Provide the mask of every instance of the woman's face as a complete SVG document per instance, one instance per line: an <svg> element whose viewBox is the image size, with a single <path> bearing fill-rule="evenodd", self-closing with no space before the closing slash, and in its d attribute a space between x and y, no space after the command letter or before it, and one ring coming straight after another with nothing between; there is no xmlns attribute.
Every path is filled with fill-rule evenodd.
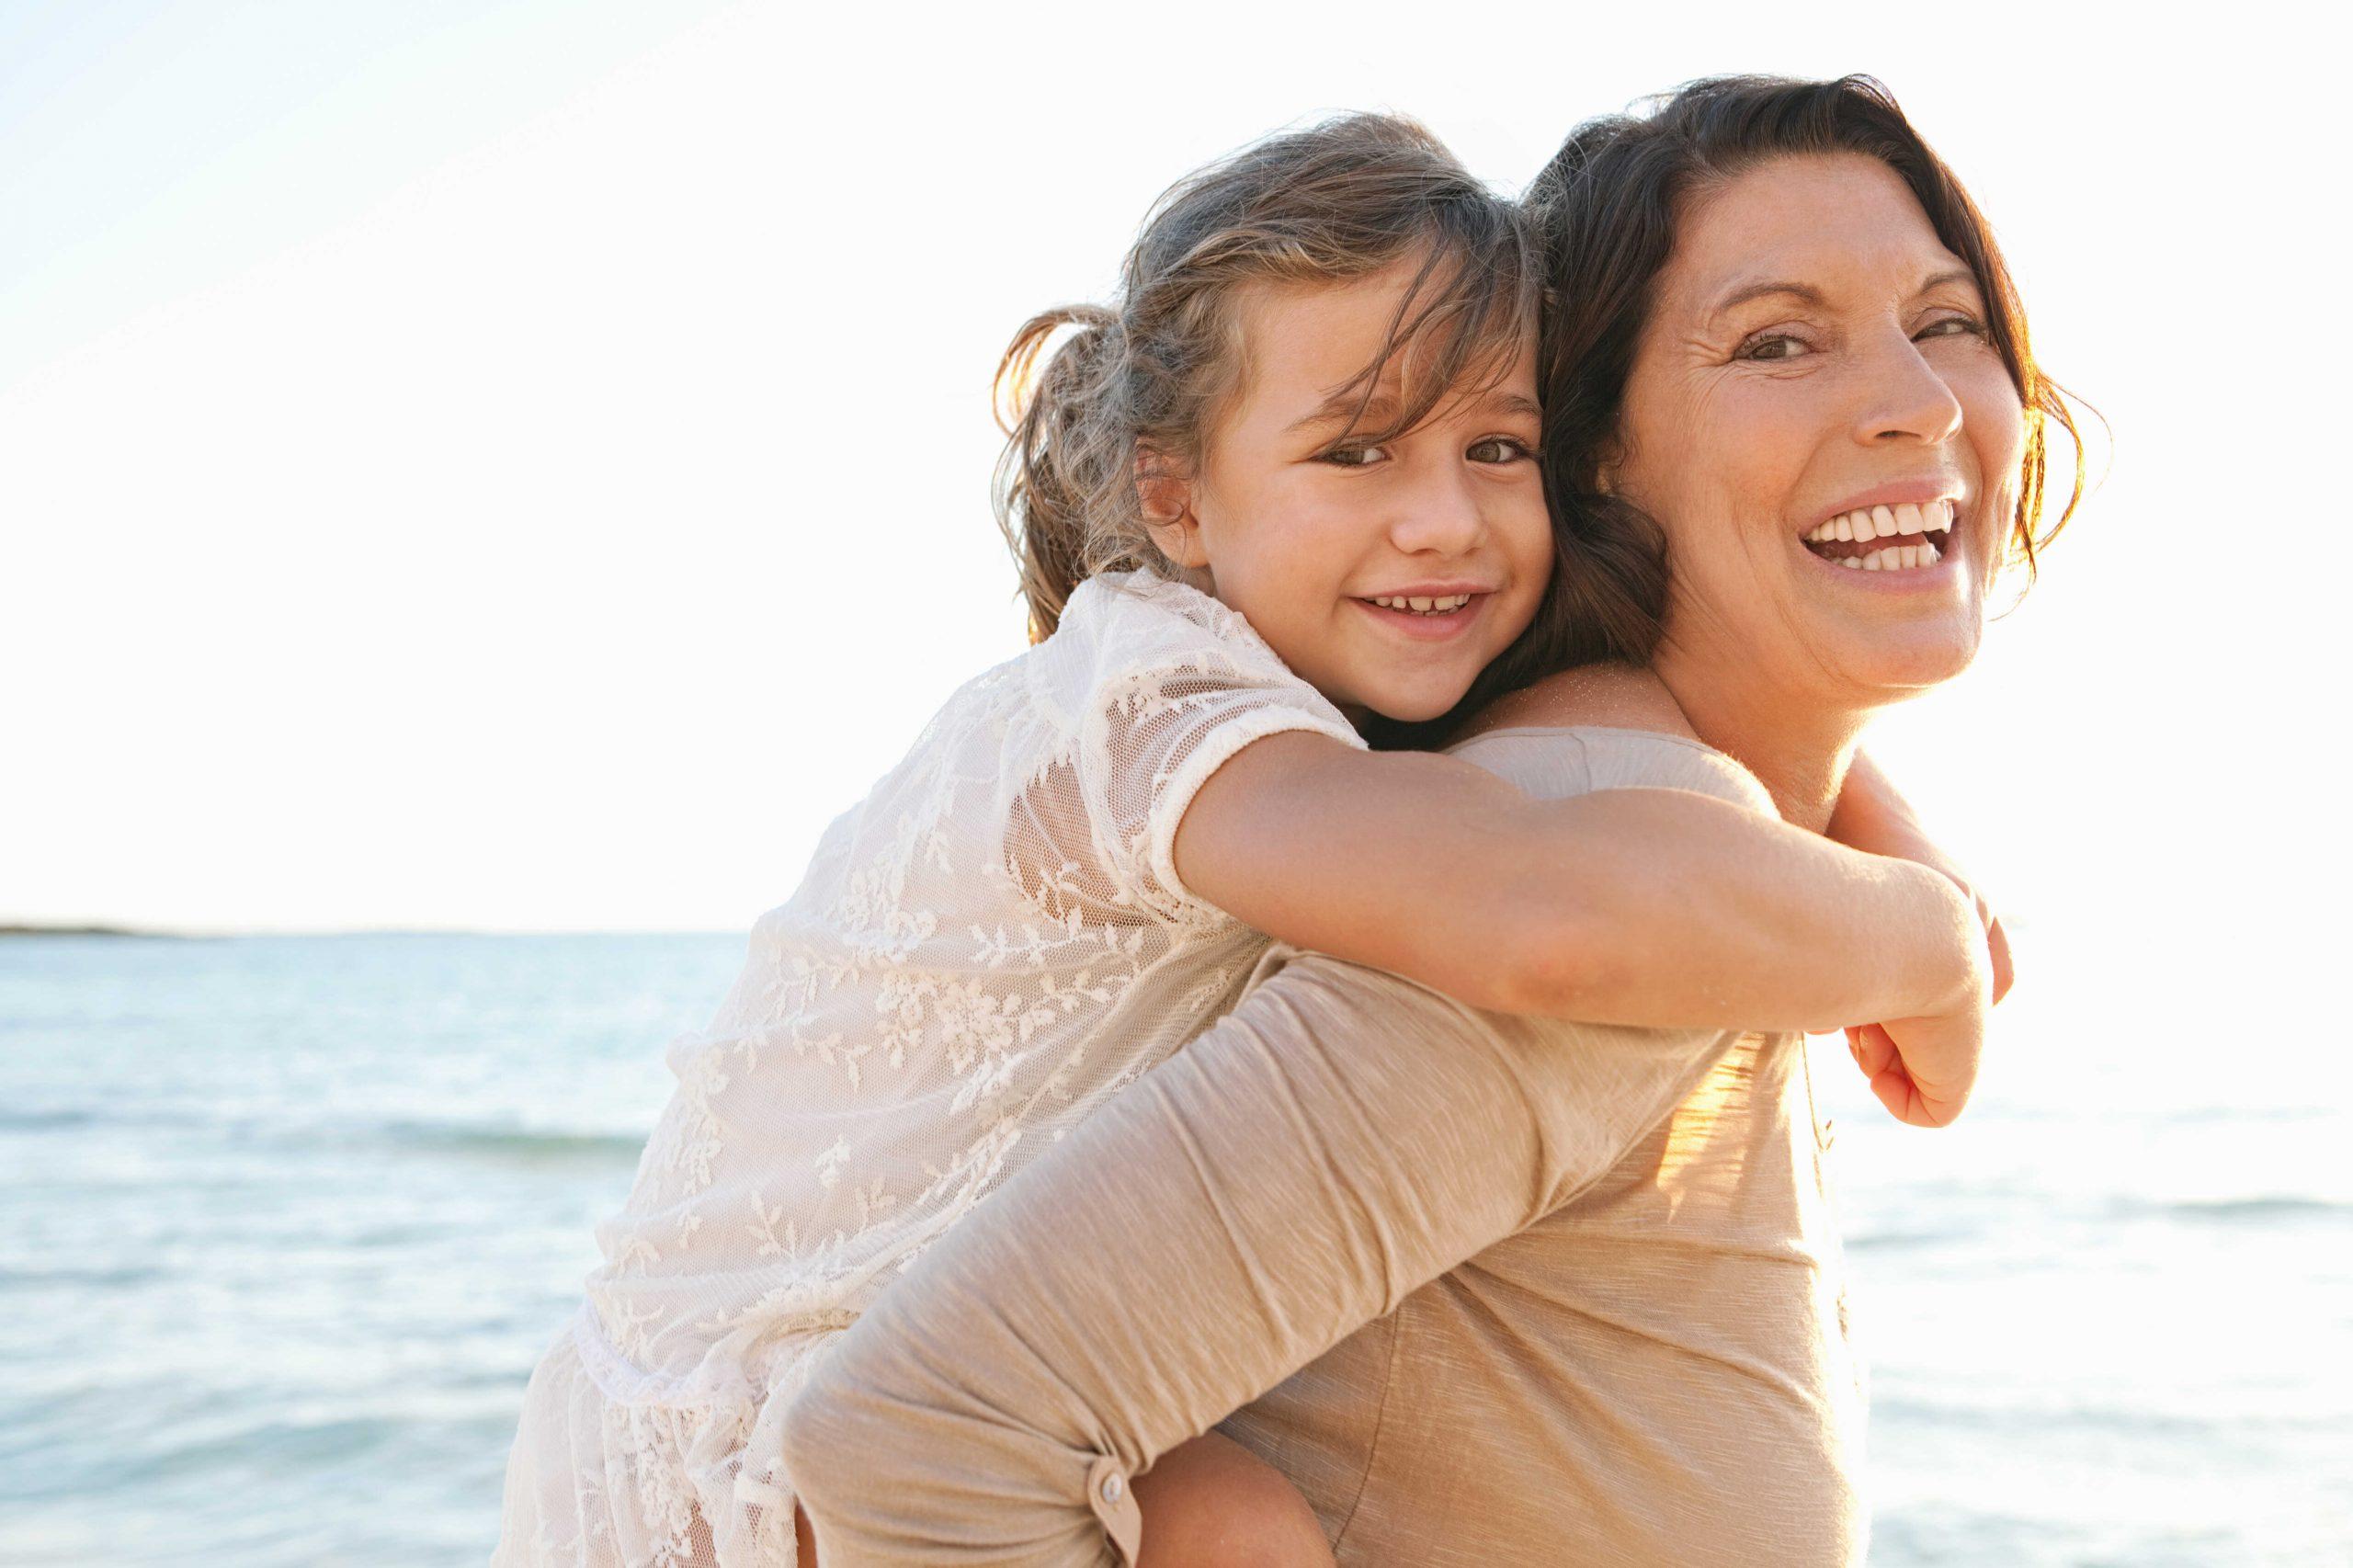
<svg viewBox="0 0 2353 1568"><path fill-rule="evenodd" d="M1692 200L1658 286L1627 389L1617 454L1603 478L1665 528L1673 574L1662 661L1736 673L1743 688L1845 707L1874 707L1951 677L1976 653L1985 600L2016 505L2025 431L2020 399L1986 331L1987 309L1965 264L1942 245L1910 190L1888 166L1864 154L1836 153L1776 158Z"/></svg>

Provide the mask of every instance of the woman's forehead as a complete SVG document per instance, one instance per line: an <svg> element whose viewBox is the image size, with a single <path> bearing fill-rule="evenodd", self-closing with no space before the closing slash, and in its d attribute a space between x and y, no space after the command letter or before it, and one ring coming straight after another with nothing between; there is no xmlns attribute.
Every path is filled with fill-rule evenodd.
<svg viewBox="0 0 2353 1568"><path fill-rule="evenodd" d="M1881 160L1855 153L1778 156L1721 181L1688 203L1679 220L1675 250L1662 278L1661 301L1686 316L1713 317L1775 291L1827 294L1856 286L1916 290L1957 273L1972 283L1965 265L1944 245L1904 178Z"/></svg>

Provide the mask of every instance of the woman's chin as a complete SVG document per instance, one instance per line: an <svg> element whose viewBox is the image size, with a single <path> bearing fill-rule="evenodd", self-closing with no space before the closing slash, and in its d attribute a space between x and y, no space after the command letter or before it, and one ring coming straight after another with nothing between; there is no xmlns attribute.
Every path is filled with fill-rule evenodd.
<svg viewBox="0 0 2353 1568"><path fill-rule="evenodd" d="M1957 678L1973 663L1982 642L1982 627L1972 619L1966 625L1913 629L1908 636L1885 631L1850 646L1830 663L1850 687L1859 690L1869 705L1904 701Z"/></svg>

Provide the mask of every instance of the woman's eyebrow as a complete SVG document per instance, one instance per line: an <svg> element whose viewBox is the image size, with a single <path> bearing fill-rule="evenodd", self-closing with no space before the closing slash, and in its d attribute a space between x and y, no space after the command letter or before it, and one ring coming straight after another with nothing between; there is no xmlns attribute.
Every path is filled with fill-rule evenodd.
<svg viewBox="0 0 2353 1568"><path fill-rule="evenodd" d="M1978 286L1978 279L1969 268L1962 267L1940 271L1925 279L1915 292L1924 294L1944 286L1958 283L1975 290Z"/></svg>
<svg viewBox="0 0 2353 1568"><path fill-rule="evenodd" d="M1709 311L1710 317L1717 316L1759 298L1785 296L1810 306L1822 307L1827 304L1825 294L1812 285L1776 278L1737 286ZM1975 289L1978 280L1967 267L1942 269L1925 278L1912 291L1916 296L1956 282Z"/></svg>
<svg viewBox="0 0 2353 1568"><path fill-rule="evenodd" d="M1714 304L1708 312L1711 317L1720 315L1754 300L1777 295L1790 297L1802 303L1819 307L1826 302L1824 295L1817 289L1802 283L1780 280L1767 280L1739 286Z"/></svg>

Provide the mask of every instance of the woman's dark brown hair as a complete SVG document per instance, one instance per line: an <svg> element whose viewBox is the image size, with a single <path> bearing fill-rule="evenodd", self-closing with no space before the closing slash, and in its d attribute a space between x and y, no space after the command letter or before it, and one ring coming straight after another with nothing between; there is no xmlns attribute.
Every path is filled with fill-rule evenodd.
<svg viewBox="0 0 2353 1568"><path fill-rule="evenodd" d="M1437 734L1494 699L1574 664L1602 657L1645 662L1654 651L1666 608L1667 564L1664 536L1653 520L1599 487L1601 468L1618 431L1626 388L1660 277L1673 252L1678 221L1694 199L1762 162L1790 155L1856 152L1882 161L1909 186L1941 243L1969 267L1987 308L1989 335L2022 399L2028 426L2019 497L2008 540L2010 558L2034 572L2039 554L2072 517L2083 493L2083 443L2062 390L2043 374L2031 351L2024 309L1991 229L1961 185L1909 123L1888 89L1870 76L1852 75L1827 82L1743 75L1698 81L1633 114L1595 119L1576 128L1525 195L1546 276L1538 375L1544 409L1543 464L1560 558L1560 578L1535 623L1485 671L1453 712L1425 729ZM2068 499L2056 522L2042 528L2047 472L2046 428L2055 422L2075 446Z"/></svg>

